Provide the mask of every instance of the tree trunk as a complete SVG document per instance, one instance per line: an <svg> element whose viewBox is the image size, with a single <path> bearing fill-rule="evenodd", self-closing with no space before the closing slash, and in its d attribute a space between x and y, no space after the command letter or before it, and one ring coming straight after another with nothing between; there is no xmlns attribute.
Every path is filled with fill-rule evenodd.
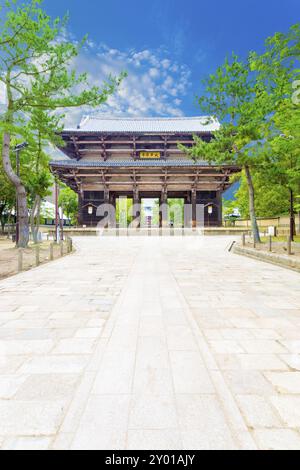
<svg viewBox="0 0 300 470"><path fill-rule="evenodd" d="M36 207L36 200L35 198L33 205L32 210L31 208L30 219L30 226L31 230L32 240L34 239L34 223Z"/></svg>
<svg viewBox="0 0 300 470"><path fill-rule="evenodd" d="M38 194L36 197L36 214L35 218L34 237L34 243L38 243L38 236L40 224L40 218L41 202L41 198Z"/></svg>
<svg viewBox="0 0 300 470"><path fill-rule="evenodd" d="M32 237L34 243L38 243L38 235L40 224L40 216L41 202L41 198L38 194L37 196L36 194L33 207L31 212L30 221Z"/></svg>
<svg viewBox="0 0 300 470"><path fill-rule="evenodd" d="M294 198L293 191L292 189L288 190L290 191L290 237L291 241L294 241L295 231L295 222L294 203Z"/></svg>
<svg viewBox="0 0 300 470"><path fill-rule="evenodd" d="M261 243L260 236L257 221L255 210L255 199L254 188L251 174L250 169L248 165L245 165L245 171L247 182L249 194L249 209L251 224L253 237L256 243Z"/></svg>
<svg viewBox="0 0 300 470"><path fill-rule="evenodd" d="M26 192L25 188L20 179L13 170L10 159L10 144L11 138L9 133L5 132L3 136L3 142L2 155L4 171L9 179L14 185L16 189L18 202L19 236L18 247L22 248L26 248L28 244L29 238L29 222L28 213Z"/></svg>

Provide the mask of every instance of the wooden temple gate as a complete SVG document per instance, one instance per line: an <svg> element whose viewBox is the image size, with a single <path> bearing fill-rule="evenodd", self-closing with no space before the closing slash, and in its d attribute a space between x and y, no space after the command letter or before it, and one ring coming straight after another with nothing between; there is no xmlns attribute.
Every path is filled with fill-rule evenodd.
<svg viewBox="0 0 300 470"><path fill-rule="evenodd" d="M213 131L219 126L215 123L210 127L202 123L203 118L135 119L117 119L91 118L85 120L78 129L66 130L61 133L66 145L60 149L70 158L64 160L52 161L50 165L53 173L78 193L79 201L78 225L96 226L103 216L97 214L97 208L103 204L116 205L116 199L121 196L131 197L135 205L139 205L142 198L157 198L161 204L166 203L169 198L182 198L191 208L190 214L191 221L184 221L195 227L197 223L196 209L198 204L204 207L204 225L220 226L222 222L222 194L230 185L230 175L241 170L236 166L223 166L209 165L204 161L193 162L178 146L179 143L187 147L194 146L193 136L197 135L208 142L213 136ZM160 225L164 226L168 223L162 210Z"/></svg>

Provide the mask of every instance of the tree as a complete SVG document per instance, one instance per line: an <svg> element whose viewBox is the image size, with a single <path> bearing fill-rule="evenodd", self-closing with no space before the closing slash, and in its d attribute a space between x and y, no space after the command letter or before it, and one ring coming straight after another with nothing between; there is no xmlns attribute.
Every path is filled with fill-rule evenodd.
<svg viewBox="0 0 300 470"><path fill-rule="evenodd" d="M215 74L210 75L204 82L206 89L206 94L197 99L203 112L211 116L207 122L214 118L219 119L223 125L215 132L214 137L209 143L195 136L195 146L185 150L194 160L201 158L211 163L223 165L235 164L240 166L245 171L249 195L249 207L253 236L256 241L261 242L256 218L255 203L255 192L251 172L260 165L260 154L255 150L264 135L264 126L265 118L269 110L268 104L263 88L258 85L251 71L248 63L241 60L233 53L231 60L226 59L223 65L218 68Z"/></svg>
<svg viewBox="0 0 300 470"><path fill-rule="evenodd" d="M281 185L286 191L289 202L290 224L290 236L292 240L295 233L295 196L300 195L300 103L293 99L295 85L300 75L299 67L300 47L300 24L291 27L287 33L277 33L267 39L264 53L260 55L252 53L250 57L251 68L257 73L257 79L265 89L272 102L272 113L268 122L268 134L261 149L265 159L263 171L270 184Z"/></svg>
<svg viewBox="0 0 300 470"><path fill-rule="evenodd" d="M2 163L0 159L0 219L2 232L4 232L5 226L6 223L12 210L15 206L16 198L16 193L14 187L3 172Z"/></svg>
<svg viewBox="0 0 300 470"><path fill-rule="evenodd" d="M26 188L29 195L31 208L30 215L30 219L31 231L34 243L38 243L38 235L40 223L40 219L41 205L44 198L52 193L50 189L53 184L53 179L49 167L49 156L44 150L49 143L58 145L62 145L62 140L58 133L60 129L60 116L53 115L49 116L43 109L38 108L34 108L30 115L30 119L27 123L26 130L23 132L26 133L26 141L30 143L28 153L28 173L26 179Z"/></svg>
<svg viewBox="0 0 300 470"><path fill-rule="evenodd" d="M4 170L8 178L15 187L17 192L19 212L19 247L26 247L29 239L29 226L26 188L22 179L18 177L12 166L10 156L11 144L13 136L23 137L23 128L26 121L25 115L30 117L34 109L40 109L50 114L58 110L62 113L65 108L87 105L97 106L105 102L108 96L114 92L124 75L117 78L110 78L101 88L89 85L86 74L78 75L70 69L71 62L78 54L80 46L63 39L63 34L66 23L66 18L53 20L39 7L43 0L32 0L17 7L15 0L7 0L5 10L1 16L0 25L0 78L6 89L6 109L0 123L3 136L2 154Z"/></svg>
<svg viewBox="0 0 300 470"><path fill-rule="evenodd" d="M64 185L63 189L60 190L58 203L61 208L68 218L69 219L70 219L72 224L75 224L77 222L78 204L78 197L76 193L70 188Z"/></svg>
<svg viewBox="0 0 300 470"><path fill-rule="evenodd" d="M263 171L255 171L252 175L253 184L256 196L256 213L257 217L273 217L283 214L288 213L289 209L288 194L288 189L281 185L270 180ZM242 218L249 218L249 197L247 181L244 173L243 172L240 181L240 186L234 194L235 200L233 201L234 207L238 208Z"/></svg>

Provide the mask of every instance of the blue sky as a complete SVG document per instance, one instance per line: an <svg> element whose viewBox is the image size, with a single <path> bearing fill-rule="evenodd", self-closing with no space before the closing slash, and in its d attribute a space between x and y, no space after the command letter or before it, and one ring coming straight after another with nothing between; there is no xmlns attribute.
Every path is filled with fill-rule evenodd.
<svg viewBox="0 0 300 470"><path fill-rule="evenodd" d="M285 31L293 24L300 20L300 11L299 0L228 0L224 1L182 0L84 0L45 0L44 5L48 13L54 16L62 15L68 11L70 16L67 33L72 40L78 40L88 33L89 41L74 65L81 71L88 71L93 82L100 83L108 73L116 74L123 70L127 70L129 75L118 92L100 112L106 113L131 116L168 115L196 115L201 114L195 103L195 95L201 91L200 80L222 63L224 57L234 51L240 55L245 56L249 50L261 50L265 38L277 31ZM81 118L78 111L69 116L70 123Z"/></svg>
<svg viewBox="0 0 300 470"><path fill-rule="evenodd" d="M54 17L62 16L68 12L70 17L66 33L68 40L78 41L87 34L89 40L72 66L81 72L88 72L91 83L101 85L109 73L115 75L124 70L128 72L128 76L116 94L108 99L108 103L96 112L112 115L141 116L162 116L199 115L202 111L197 107L195 96L203 91L200 81L217 68L223 61L225 57L233 52L245 57L250 50L261 51L266 37L277 31L287 31L290 26L300 21L300 4L298 0L134 0L44 0L44 6L47 12ZM72 126L78 124L84 114L91 113L88 109L67 112L66 126ZM18 0L19 4L27 0Z"/></svg>

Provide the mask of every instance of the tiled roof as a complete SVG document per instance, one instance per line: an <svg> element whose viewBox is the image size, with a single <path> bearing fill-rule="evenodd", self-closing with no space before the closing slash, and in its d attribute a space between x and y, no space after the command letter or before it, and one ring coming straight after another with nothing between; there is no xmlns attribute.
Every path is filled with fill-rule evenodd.
<svg viewBox="0 0 300 470"><path fill-rule="evenodd" d="M77 129L64 129L65 134L69 132L76 133L84 132L125 133L195 133L203 133L217 131L220 127L219 123L215 118L204 116L197 117L163 118L109 118L101 116L86 116L81 122Z"/></svg>
<svg viewBox="0 0 300 470"><path fill-rule="evenodd" d="M204 161L198 161L195 163L191 160L188 159L184 160L156 160L124 160L102 161L91 161L81 160L77 161L71 160L55 160L50 162L50 165L54 167L56 166L70 168L93 167L152 167L156 166L163 167L170 167L177 166L175 167L196 166L208 166L208 163Z"/></svg>

